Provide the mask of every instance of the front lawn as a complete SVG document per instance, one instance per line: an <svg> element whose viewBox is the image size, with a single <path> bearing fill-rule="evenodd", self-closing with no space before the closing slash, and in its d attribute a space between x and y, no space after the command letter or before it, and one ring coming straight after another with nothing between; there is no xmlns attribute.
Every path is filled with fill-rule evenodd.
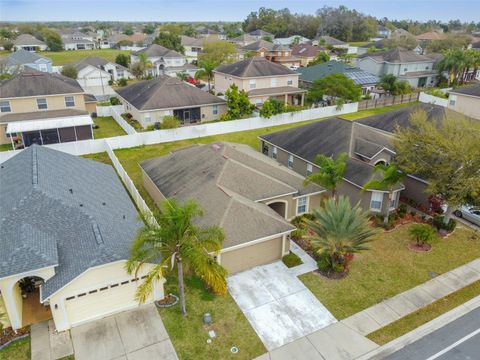
<svg viewBox="0 0 480 360"><path fill-rule="evenodd" d="M100 127L94 130L94 137L95 139L112 137L126 135L126 133L116 121L111 117L98 117L94 119L94 123Z"/></svg>
<svg viewBox="0 0 480 360"><path fill-rule="evenodd" d="M180 312L180 308L178 304L173 307L159 310L162 319L180 359L194 359L198 360L221 359L252 359L266 352L265 348L245 317L230 295L224 296L216 296L205 290L203 283L196 277L185 278L187 316L183 317ZM165 287L165 292L178 295L177 280L173 276L168 278ZM210 313L213 319L212 326L206 327L203 323L203 317L204 313ZM209 330L214 330L216 334L211 343L207 343ZM229 352L232 346L237 347L239 351L236 355Z"/></svg>
<svg viewBox="0 0 480 360"><path fill-rule="evenodd" d="M425 282L431 278L429 272L441 274L480 257L480 237L474 235L473 230L459 225L455 231L447 238L440 238L432 243L433 247L432 251L428 253L418 253L408 250L407 245L412 241L408 233L409 225L404 225L388 233L382 232L374 237L374 241L369 245L372 249L356 255L351 265L349 275L341 280L330 280L312 273L304 274L300 278L304 283L329 310L338 319L343 319L393 296Z"/></svg>
<svg viewBox="0 0 480 360"><path fill-rule="evenodd" d="M64 65L75 62L87 57L101 57L113 62L114 62L117 55L121 53L129 55L130 51L126 51L115 49L95 49L93 50L77 50L53 52L48 51L40 52L37 54L50 58L52 61L54 66Z"/></svg>
<svg viewBox="0 0 480 360"><path fill-rule="evenodd" d="M30 336L26 336L28 337L23 338L12 343L6 347L0 350L0 360L30 360L31 356L30 341Z"/></svg>
<svg viewBox="0 0 480 360"><path fill-rule="evenodd" d="M362 118L387 112L396 110L416 104L418 103L416 102L409 102L411 103L407 103L387 106L370 109L362 110L358 111L358 112L340 115L338 116L340 117L349 120L356 120Z"/></svg>

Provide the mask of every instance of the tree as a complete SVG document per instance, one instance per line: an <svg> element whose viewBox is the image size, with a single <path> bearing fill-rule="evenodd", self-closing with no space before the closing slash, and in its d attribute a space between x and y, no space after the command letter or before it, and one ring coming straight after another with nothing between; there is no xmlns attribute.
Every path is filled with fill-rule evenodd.
<svg viewBox="0 0 480 360"><path fill-rule="evenodd" d="M286 107L285 103L275 98L270 98L264 102L260 110L260 116L264 118L269 118L272 116L282 113L286 111Z"/></svg>
<svg viewBox="0 0 480 360"><path fill-rule="evenodd" d="M400 48L406 49L409 50L413 50L416 46L417 48L418 43L414 36L407 34L397 35L399 34L393 34L391 38L383 40L384 47L389 49Z"/></svg>
<svg viewBox="0 0 480 360"><path fill-rule="evenodd" d="M126 54L118 54L115 59L115 63L123 66L127 68L129 68L128 67L130 63L130 57Z"/></svg>
<svg viewBox="0 0 480 360"><path fill-rule="evenodd" d="M59 51L63 50L63 42L61 36L56 32L52 30L48 29L47 29L43 31L43 37L45 42L47 46L50 51Z"/></svg>
<svg viewBox="0 0 480 360"><path fill-rule="evenodd" d="M174 50L178 52L183 54L184 52L184 48L181 43L181 38L178 34L162 31L161 31L158 36L154 39L153 43L156 44L163 46L169 49Z"/></svg>
<svg viewBox="0 0 480 360"><path fill-rule="evenodd" d="M127 25L124 29L124 32L123 33L128 36L133 35L134 32L132 27L131 25Z"/></svg>
<svg viewBox="0 0 480 360"><path fill-rule="evenodd" d="M415 174L428 182L427 189L428 193L439 196L447 205L444 221L447 225L455 208L467 203L469 198L480 197L480 148L479 144L480 132L480 122L466 118L458 113L447 111L444 116L435 121L429 118L426 112L420 109L412 113L410 121L412 127L402 128L397 128L394 143L394 148L396 152L396 161L403 170L411 174Z"/></svg>
<svg viewBox="0 0 480 360"><path fill-rule="evenodd" d="M77 79L78 73L76 69L73 65L69 64L64 66L63 66L61 71L61 75L74 79Z"/></svg>
<svg viewBox="0 0 480 360"><path fill-rule="evenodd" d="M313 60L309 62L307 66L311 66L324 63L330 61L330 57L326 52L320 51Z"/></svg>
<svg viewBox="0 0 480 360"><path fill-rule="evenodd" d="M393 199L393 194L396 186L401 184L406 175L407 174L400 170L396 164L391 164L387 165L381 164L377 164L375 167L373 178L364 185L363 190L371 189L378 190L387 190L389 195L388 200L386 207L386 212L384 218L384 223L388 224L390 208L390 205ZM381 172L381 178L376 177Z"/></svg>
<svg viewBox="0 0 480 360"><path fill-rule="evenodd" d="M352 208L348 197L341 196L336 200L331 198L326 200L323 207L313 210L313 220L304 220L312 234L305 239L311 242L320 258L319 265L320 270L338 272L342 273L348 271L348 266L353 254L362 251L370 249L365 245L371 240L371 238L377 231L369 225L369 214L361 210L358 204Z"/></svg>
<svg viewBox="0 0 480 360"><path fill-rule="evenodd" d="M125 46L133 46L134 44L134 42L130 40L125 39L123 40L118 41L117 46L116 44L116 48L119 48Z"/></svg>
<svg viewBox="0 0 480 360"><path fill-rule="evenodd" d="M391 95L398 95L410 93L412 91L407 81L399 81L395 75L391 74L385 74L380 78L379 85L380 86Z"/></svg>
<svg viewBox="0 0 480 360"><path fill-rule="evenodd" d="M155 26L152 24L148 24L144 26L143 31L144 34L149 34L147 35L153 34L155 30Z"/></svg>
<svg viewBox="0 0 480 360"><path fill-rule="evenodd" d="M317 103L321 101L326 97L328 97L330 102L338 104L339 103L350 101L354 102L359 100L362 95L362 91L361 86L357 85L350 79L341 73L333 73L313 82L312 86L308 91L307 96L307 100L313 103Z"/></svg>
<svg viewBox="0 0 480 360"><path fill-rule="evenodd" d="M428 244L434 240L436 236L434 228L431 226L427 224L413 224L409 229L409 235L414 238L418 246L424 245L426 243Z"/></svg>
<svg viewBox="0 0 480 360"><path fill-rule="evenodd" d="M253 104L251 104L248 98L248 94L243 90L239 91L238 87L233 83L228 89L225 94L227 101L227 113L221 116L223 120L230 120L243 118L251 115L255 107Z"/></svg>
<svg viewBox="0 0 480 360"><path fill-rule="evenodd" d="M195 78L198 79L202 79L206 78L207 79L208 87L209 92L211 89L211 81L213 78L214 74L213 72L215 68L215 64L207 60L203 60L205 61L200 61L198 64L199 69L195 74Z"/></svg>
<svg viewBox="0 0 480 360"><path fill-rule="evenodd" d="M448 72L448 87L453 82L460 82L460 75L465 67L466 67L467 59L463 50L459 49L451 49L446 51L445 52L443 58L437 63L437 68L440 73L444 72Z"/></svg>
<svg viewBox="0 0 480 360"><path fill-rule="evenodd" d="M331 192L333 200L336 200L337 188L338 183L342 181L346 166L346 161L348 158L348 154L344 152L339 155L336 160L332 157L328 157L322 154L318 154L315 158L314 163L319 166L319 172L313 173L306 177L305 184L314 183L322 187Z"/></svg>
<svg viewBox="0 0 480 360"><path fill-rule="evenodd" d="M229 42L218 40L219 41L204 41L203 52L199 56L199 62L208 62L212 64L216 67L221 64L225 63L229 63L233 61L237 52L234 44Z"/></svg>
<svg viewBox="0 0 480 360"><path fill-rule="evenodd" d="M145 67L143 63L139 61L130 66L130 72L138 79L142 77L144 73L145 69Z"/></svg>
<svg viewBox="0 0 480 360"><path fill-rule="evenodd" d="M177 78L183 81L185 81L190 77L188 73L184 71L180 71L182 72L177 72L176 75Z"/></svg>
<svg viewBox="0 0 480 360"><path fill-rule="evenodd" d="M177 269L181 311L185 317L186 311L184 288L184 266L200 277L213 292L219 294L227 294L226 278L227 272L214 258L210 253L218 253L221 249L224 238L223 230L216 226L201 227L194 224L196 219L204 214L198 204L191 200L182 205L171 199L164 202L160 213L156 213L154 217L158 223L157 227L150 221L146 221L144 226L140 229L137 237L132 244L130 258L127 263L126 268L129 273L135 273L146 263L154 263L143 283L137 289L136 298L140 303L144 303L153 290L153 283L164 277L165 272L170 272L176 265Z"/></svg>
<svg viewBox="0 0 480 360"><path fill-rule="evenodd" d="M429 53L441 53L447 50L456 49L466 49L471 42L470 36L465 34L447 34L446 38L444 39L432 41L426 46L426 51Z"/></svg>

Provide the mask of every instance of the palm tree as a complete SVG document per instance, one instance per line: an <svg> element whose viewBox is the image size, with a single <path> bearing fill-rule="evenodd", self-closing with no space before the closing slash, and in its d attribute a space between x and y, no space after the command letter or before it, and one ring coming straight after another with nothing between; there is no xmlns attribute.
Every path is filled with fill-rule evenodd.
<svg viewBox="0 0 480 360"><path fill-rule="evenodd" d="M341 153L336 160L331 157L326 156L321 154L317 155L314 161L319 167L319 171L310 175L306 177L305 184L314 183L330 191L334 200L336 199L337 187L338 183L342 180L346 167L346 161L348 157L347 153Z"/></svg>
<svg viewBox="0 0 480 360"><path fill-rule="evenodd" d="M435 239L436 234L434 229L430 225L426 224L415 224L410 227L409 231L409 235L415 239L417 246L421 246L427 243L427 244L431 242Z"/></svg>
<svg viewBox="0 0 480 360"><path fill-rule="evenodd" d="M188 73L184 71L180 71L182 72L177 72L176 75L177 78L183 81L186 81L189 77Z"/></svg>
<svg viewBox="0 0 480 360"><path fill-rule="evenodd" d="M391 95L395 93L397 84L397 79L395 75L391 74L384 74L380 79L379 86L380 86Z"/></svg>
<svg viewBox="0 0 480 360"><path fill-rule="evenodd" d="M202 227L193 224L194 219L204 214L201 208L193 201L188 201L182 205L173 200L166 200L163 205L160 213L154 216L159 226L154 225L152 221L146 221L145 226L141 228L131 248L131 256L127 263L127 269L129 273L137 272L144 263L155 263L156 265L152 267L144 281L138 288L135 298L142 304L152 292L153 282L162 278L165 272L171 271L176 264L180 299L182 315L186 315L186 310L184 288L184 266L200 277L213 292L219 294L227 294L226 279L227 271L210 255L220 252L224 238L223 232L218 226Z"/></svg>
<svg viewBox="0 0 480 360"><path fill-rule="evenodd" d="M195 77L196 79L203 78L207 78L208 86L208 91L212 90L211 89L211 81L214 75L213 72L215 68L215 64L211 62L207 61L200 61L199 64L199 70L196 72Z"/></svg>
<svg viewBox="0 0 480 360"><path fill-rule="evenodd" d="M400 170L396 164L391 164L387 165L381 164L377 164L374 171L373 178L364 185L363 190L371 189L382 190L387 190L389 194L388 202L386 212L384 219L384 223L387 224L389 217L390 205L393 198L393 192L395 187L402 182L406 175L406 173ZM376 175L381 172L382 176L380 179L376 178Z"/></svg>
<svg viewBox="0 0 480 360"><path fill-rule="evenodd" d="M466 65L466 58L463 50L459 49L450 49L444 52L444 56L439 62L437 67L440 72L446 71L448 74L448 87L453 80L458 80L459 77Z"/></svg>
<svg viewBox="0 0 480 360"><path fill-rule="evenodd" d="M328 265L330 269L338 272L345 272L348 268L348 263L352 254L369 249L366 245L371 239L371 238L377 231L370 226L367 212L363 212L358 204L352 208L348 197L340 196L337 200L329 199L325 202L323 207L313 210L314 220L305 219L306 223L313 235L307 236L306 239L311 241L312 245L318 247L317 253L321 257L325 256L328 261Z"/></svg>

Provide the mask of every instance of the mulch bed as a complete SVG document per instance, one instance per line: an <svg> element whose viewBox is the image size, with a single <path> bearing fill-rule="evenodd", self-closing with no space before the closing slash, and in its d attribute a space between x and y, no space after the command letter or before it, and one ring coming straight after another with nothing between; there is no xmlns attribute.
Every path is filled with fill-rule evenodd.
<svg viewBox="0 0 480 360"><path fill-rule="evenodd" d="M0 332L0 346L6 344L11 341L29 334L30 333L30 329L29 327L25 327L17 330L16 334L11 327L9 327Z"/></svg>
<svg viewBox="0 0 480 360"><path fill-rule="evenodd" d="M326 278L330 280L340 280L344 278L348 275L349 271L348 269L345 271L340 273L332 270L323 271L317 270L313 271L314 274L318 276L320 276Z"/></svg>
<svg viewBox="0 0 480 360"><path fill-rule="evenodd" d="M429 244L418 244L415 242L413 242L408 244L408 249L412 251L419 252L428 252L432 250L432 246Z"/></svg>
<svg viewBox="0 0 480 360"><path fill-rule="evenodd" d="M179 299L178 297L172 294L168 294L168 295L164 297L165 298L157 301L155 301L155 305L159 308L167 308L175 305L178 303Z"/></svg>

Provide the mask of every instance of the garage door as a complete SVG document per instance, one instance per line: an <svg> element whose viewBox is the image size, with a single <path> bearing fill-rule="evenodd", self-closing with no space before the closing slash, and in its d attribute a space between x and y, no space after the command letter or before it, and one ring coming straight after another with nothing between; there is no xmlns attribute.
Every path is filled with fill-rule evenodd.
<svg viewBox="0 0 480 360"><path fill-rule="evenodd" d="M221 263L227 270L229 274L231 274L246 270L259 265L262 265L276 261L281 259L282 255L282 237L273 239L235 250L221 253Z"/></svg>
<svg viewBox="0 0 480 360"><path fill-rule="evenodd" d="M99 288L85 293L81 293L71 297L66 298L65 303L69 322L71 326L75 326L93 319L100 318L139 305L135 298L135 293L139 282L134 280L126 281Z"/></svg>

